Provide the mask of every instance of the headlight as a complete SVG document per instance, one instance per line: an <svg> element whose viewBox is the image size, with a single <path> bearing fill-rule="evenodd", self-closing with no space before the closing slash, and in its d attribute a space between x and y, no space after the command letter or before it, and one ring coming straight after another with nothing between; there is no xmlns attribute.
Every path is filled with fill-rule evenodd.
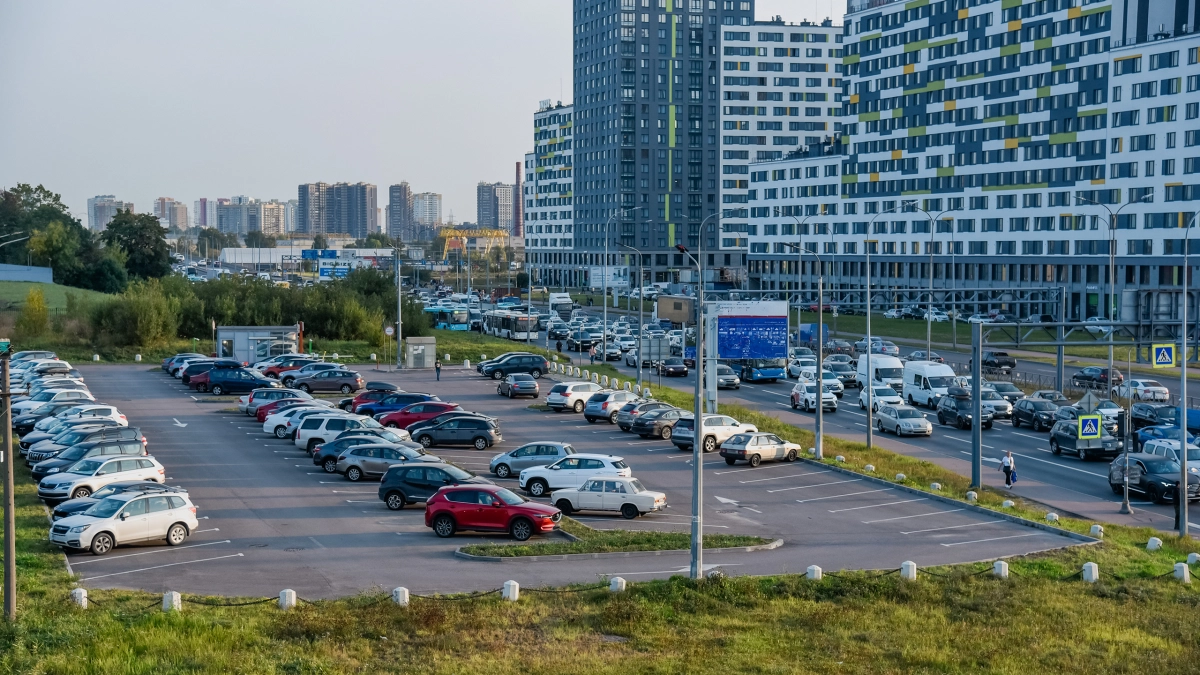
<svg viewBox="0 0 1200 675"><path fill-rule="evenodd" d="M68 531L69 533L78 534L83 532L90 528L92 524L87 524L71 527Z"/></svg>

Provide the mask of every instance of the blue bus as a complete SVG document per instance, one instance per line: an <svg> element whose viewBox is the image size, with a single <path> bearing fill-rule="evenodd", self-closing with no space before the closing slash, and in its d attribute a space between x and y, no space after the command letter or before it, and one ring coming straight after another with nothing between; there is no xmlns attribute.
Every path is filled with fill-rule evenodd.
<svg viewBox="0 0 1200 675"><path fill-rule="evenodd" d="M737 372L742 382L757 382L761 381L772 382L779 380L786 380L786 360L782 358L768 358L764 359L735 359L723 361Z"/></svg>
<svg viewBox="0 0 1200 675"><path fill-rule="evenodd" d="M468 308L464 306L427 306L422 310L430 316L430 321L433 327L442 330L467 331L470 327L470 314Z"/></svg>

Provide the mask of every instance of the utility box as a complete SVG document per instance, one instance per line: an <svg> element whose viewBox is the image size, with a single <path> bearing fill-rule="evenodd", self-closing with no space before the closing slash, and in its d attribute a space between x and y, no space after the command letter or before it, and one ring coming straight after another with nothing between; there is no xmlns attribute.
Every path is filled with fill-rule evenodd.
<svg viewBox="0 0 1200 675"><path fill-rule="evenodd" d="M433 368L437 361L436 337L411 337L405 339L405 368Z"/></svg>

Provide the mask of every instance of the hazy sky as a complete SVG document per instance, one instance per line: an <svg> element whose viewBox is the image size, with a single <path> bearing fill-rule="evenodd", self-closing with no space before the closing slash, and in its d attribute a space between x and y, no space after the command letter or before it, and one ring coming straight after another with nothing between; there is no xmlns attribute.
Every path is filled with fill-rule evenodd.
<svg viewBox="0 0 1200 675"><path fill-rule="evenodd" d="M113 194L148 212L155 197L166 196L191 204L200 197L295 198L299 182L370 182L379 186L379 207L386 206L387 185L407 180L415 191L442 192L445 218L452 209L456 220L475 220L475 185L479 180L513 182L515 165L531 147L531 116L541 99L571 101L571 4L569 0L304 1L77 1L2 0L0 14L0 186L39 182L59 193L75 215L86 223L86 199L97 194ZM845 6L832 0L757 0L758 18L781 15L788 21L820 20Z"/></svg>

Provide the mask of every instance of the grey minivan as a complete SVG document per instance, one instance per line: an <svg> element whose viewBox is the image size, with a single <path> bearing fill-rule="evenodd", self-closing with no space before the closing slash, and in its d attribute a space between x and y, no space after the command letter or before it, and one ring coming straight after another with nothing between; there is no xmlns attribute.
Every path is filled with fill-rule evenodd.
<svg viewBox="0 0 1200 675"><path fill-rule="evenodd" d="M558 442L538 442L527 444L509 452L499 454L493 457L489 465L490 472L501 478L506 478L519 474L521 470L533 466L542 466L550 464L568 455L576 453L575 449L569 444Z"/></svg>

